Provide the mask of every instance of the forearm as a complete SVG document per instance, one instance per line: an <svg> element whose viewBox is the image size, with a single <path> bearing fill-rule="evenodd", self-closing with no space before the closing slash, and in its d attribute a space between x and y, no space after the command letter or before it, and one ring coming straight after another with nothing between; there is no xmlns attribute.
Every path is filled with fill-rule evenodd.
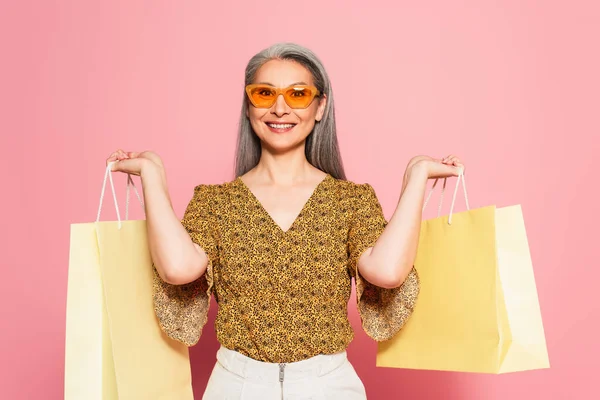
<svg viewBox="0 0 600 400"><path fill-rule="evenodd" d="M420 232L422 216L422 208L428 176L425 170L418 168L413 168L405 177L399 201L394 213L385 229L378 239L371 251L365 253L359 261L359 270L366 279L377 286L388 287L396 287L401 285L411 270L415 260Z"/></svg>
<svg viewBox="0 0 600 400"><path fill-rule="evenodd" d="M190 282L198 278L205 272L208 262L206 255L202 250L193 243L189 235L174 212L166 184L166 180L163 172L155 168L146 170L141 174L145 201L148 241L151 256L158 272L162 279L168 283L179 284Z"/></svg>

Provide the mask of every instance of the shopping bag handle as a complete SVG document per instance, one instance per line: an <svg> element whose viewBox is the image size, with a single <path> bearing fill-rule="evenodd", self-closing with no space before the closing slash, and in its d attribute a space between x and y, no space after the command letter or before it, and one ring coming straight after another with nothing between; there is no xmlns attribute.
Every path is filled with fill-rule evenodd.
<svg viewBox="0 0 600 400"><path fill-rule="evenodd" d="M109 162L105 170L105 173L100 198L96 222L99 222L104 198L107 180L109 180L113 196L118 222L118 228L121 229L122 223L115 190L114 185L112 174L112 166L115 162ZM137 189L131 176L131 174L127 174L126 203L125 220L128 220L129 216L130 189L132 186L137 197L144 211L144 204L142 199Z"/></svg>
<svg viewBox="0 0 600 400"><path fill-rule="evenodd" d="M464 175L464 171L461 167L456 183L453 195L450 209L450 213L448 219L448 224L452 224L452 215L453 215L456 197L460 183L462 182L466 206L466 210L470 210ZM438 207L438 218L441 214L442 204L447 181L447 177L443 179L443 184ZM427 196L422 209L423 211L426 207L437 184L440 179L435 179L434 183Z"/></svg>

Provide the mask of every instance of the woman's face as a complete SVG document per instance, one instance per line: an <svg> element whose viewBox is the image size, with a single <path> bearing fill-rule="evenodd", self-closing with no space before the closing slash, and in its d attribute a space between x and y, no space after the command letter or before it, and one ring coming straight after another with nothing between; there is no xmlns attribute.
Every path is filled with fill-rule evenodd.
<svg viewBox="0 0 600 400"><path fill-rule="evenodd" d="M284 152L303 144L306 138L313 129L315 122L322 119L326 103L326 96L315 97L312 103L306 109L292 109L285 101L282 95L279 95L276 101L271 108L257 108L249 103L247 115L254 131L261 141L263 145L278 153ZM267 84L279 88L285 88L291 85L302 84L314 86L313 76L304 66L294 61L288 60L271 60L264 64L257 72L253 83Z"/></svg>

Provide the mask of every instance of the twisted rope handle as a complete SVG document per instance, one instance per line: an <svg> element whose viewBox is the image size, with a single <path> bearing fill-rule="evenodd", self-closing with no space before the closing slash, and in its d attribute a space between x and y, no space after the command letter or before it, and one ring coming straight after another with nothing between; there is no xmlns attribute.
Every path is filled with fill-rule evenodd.
<svg viewBox="0 0 600 400"><path fill-rule="evenodd" d="M102 188L100 196L99 205L97 215L96 222L99 222L104 198L107 180L110 182L111 189L112 193L118 221L118 229L121 229L122 225L122 222L119 209L112 174L112 166L115 162L110 162L107 166L105 172ZM127 221L129 214L130 192L130 187L133 187L135 194L144 210L144 204L131 176L131 174L127 174L128 176L127 180L126 201L126 205L125 218Z"/></svg>
<svg viewBox="0 0 600 400"><path fill-rule="evenodd" d="M461 168L459 175L457 178L456 185L454 190L450 209L450 213L448 219L448 224L452 224L452 217L459 185L462 182L466 206L467 210L470 210L469 202L466 188L466 184L464 176L464 170ZM440 202L438 208L438 217L441 215L442 203L447 181L447 178L444 178L444 182L441 193L440 198ZM425 200L422 210L425 210L426 207L436 186L439 179L436 179Z"/></svg>

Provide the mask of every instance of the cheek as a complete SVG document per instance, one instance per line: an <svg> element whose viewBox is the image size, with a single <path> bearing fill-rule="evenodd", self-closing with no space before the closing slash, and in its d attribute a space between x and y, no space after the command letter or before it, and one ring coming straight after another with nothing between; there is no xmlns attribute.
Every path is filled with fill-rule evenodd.
<svg viewBox="0 0 600 400"><path fill-rule="evenodd" d="M298 118L301 122L301 128L300 135L304 137L311 133L315 125L315 113L311 111L307 110L298 110L299 112L297 114Z"/></svg>
<svg viewBox="0 0 600 400"><path fill-rule="evenodd" d="M263 118L265 114L265 110L258 109L254 108L250 108L247 113L247 115L252 126L252 127L256 129L262 123L261 120Z"/></svg>
<svg viewBox="0 0 600 400"><path fill-rule="evenodd" d="M302 121L304 123L302 124L310 125L314 125L316 116L317 116L317 112L318 108L311 105L311 107L304 109L295 110L295 114L297 115L298 119Z"/></svg>

